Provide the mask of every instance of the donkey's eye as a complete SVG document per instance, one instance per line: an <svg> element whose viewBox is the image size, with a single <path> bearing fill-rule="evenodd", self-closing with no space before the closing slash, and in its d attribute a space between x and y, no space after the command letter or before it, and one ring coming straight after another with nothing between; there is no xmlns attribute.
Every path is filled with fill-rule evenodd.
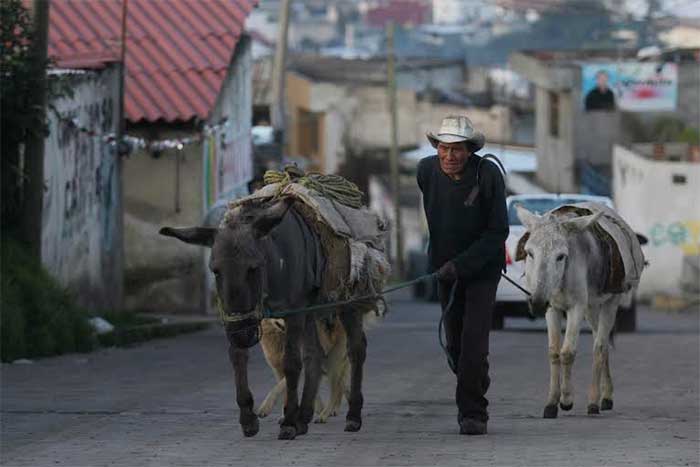
<svg viewBox="0 0 700 467"><path fill-rule="evenodd" d="M561 254L560 254L556 257L556 261L559 262L564 260L566 256L567 255Z"/></svg>
<svg viewBox="0 0 700 467"><path fill-rule="evenodd" d="M526 253L528 257L533 258L534 256L532 250L526 250Z"/></svg>

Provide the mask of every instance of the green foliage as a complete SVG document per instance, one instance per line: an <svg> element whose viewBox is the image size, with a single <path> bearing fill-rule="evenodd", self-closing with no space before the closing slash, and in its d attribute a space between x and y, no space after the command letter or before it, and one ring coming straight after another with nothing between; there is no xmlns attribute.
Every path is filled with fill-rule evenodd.
<svg viewBox="0 0 700 467"><path fill-rule="evenodd" d="M0 124L2 163L2 225L15 224L19 219L21 208L21 188L24 181L20 161L21 147L33 131L47 131L41 109L31 109L31 97L37 86L37 70L31 59L33 34L31 16L20 0L1 0L0 5ZM45 72L45 65L40 72Z"/></svg>
<svg viewBox="0 0 700 467"><path fill-rule="evenodd" d="M57 97L72 95L72 91L67 85L67 78L54 78L51 83L42 79L46 74L50 61L37 61L34 57L33 45L35 34L30 13L22 0L0 0L0 111L1 185L2 194L1 203L2 226L18 224L22 211L22 191L27 175L23 173L21 159L24 145L31 136L46 137L49 131L45 109L36 107L33 98L40 86L47 86L48 102Z"/></svg>
<svg viewBox="0 0 700 467"><path fill-rule="evenodd" d="M11 361L18 358L28 358L54 355L69 352L84 352L93 349L97 344L88 321L88 313L76 305L68 292L56 282L26 250L22 244L12 239L4 237L0 248L1 252L0 304L2 311L0 322L0 356L3 361Z"/></svg>
<svg viewBox="0 0 700 467"><path fill-rule="evenodd" d="M655 120L652 124L649 133L651 136L651 141L662 143L663 142L680 142L692 144L700 144L700 133L698 129L688 126L680 119L673 117L663 117Z"/></svg>

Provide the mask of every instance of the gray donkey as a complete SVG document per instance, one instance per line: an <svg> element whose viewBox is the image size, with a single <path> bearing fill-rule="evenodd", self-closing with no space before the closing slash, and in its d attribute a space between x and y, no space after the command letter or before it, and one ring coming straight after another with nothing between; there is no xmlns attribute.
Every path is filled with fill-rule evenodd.
<svg viewBox="0 0 700 467"><path fill-rule="evenodd" d="M260 205L236 208L225 224L218 228L195 227L178 229L166 227L159 230L162 235L174 237L187 243L211 247L210 269L215 275L218 295L225 313L242 319L237 322L227 323L225 327L229 344L229 357L235 373L236 396L243 434L247 437L255 436L260 428L247 378L248 348L256 344L259 337L260 312L263 306L276 310L295 309L316 303L325 260L318 237L298 212L292 206L293 202L289 197L270 206ZM306 433L312 418L321 375L321 349L313 314L303 313L285 317L287 333L284 355L284 374L287 383L286 404L278 439L291 439ZM351 367L349 409L346 419L345 431L358 431L361 427L361 412L363 401L361 390L363 365L366 357L366 339L362 325L362 313L346 308L339 316L347 335L347 349ZM300 405L297 395L303 356L304 381Z"/></svg>
<svg viewBox="0 0 700 467"><path fill-rule="evenodd" d="M529 300L531 310L534 314L545 315L547 324L550 367L549 393L544 411L544 418L557 418L558 406L569 411L573 406L572 367L576 355L577 343L583 317L590 323L594 340L593 349L594 353L593 374L588 396L588 414L598 414L600 409L609 411L613 406L613 386L609 361L610 338L619 305L627 306L636 290L636 283L612 293L607 289L605 281L610 275L609 252L605 251L606 246L594 233L592 228L604 213L614 218L617 224L629 228L613 211L599 205L593 208L593 215L579 216L564 212L551 212L540 216L529 211L521 206L517 207L518 216L529 232L529 238L523 238L525 258L525 283L532 294ZM641 250L636 236L632 235L619 247ZM561 341L561 319L566 312L566 329L563 345ZM590 202L586 207L596 206Z"/></svg>

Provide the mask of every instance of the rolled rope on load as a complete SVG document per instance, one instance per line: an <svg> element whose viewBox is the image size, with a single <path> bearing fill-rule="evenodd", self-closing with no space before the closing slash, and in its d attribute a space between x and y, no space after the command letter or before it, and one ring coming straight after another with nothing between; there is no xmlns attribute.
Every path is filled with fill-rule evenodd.
<svg viewBox="0 0 700 467"><path fill-rule="evenodd" d="M362 201L363 193L355 184L344 178L336 174L305 173L295 166L286 166L283 171L270 170L266 171L263 178L265 185L279 183L280 194L288 184L295 183L313 190L326 197L342 204L356 209L362 207Z"/></svg>

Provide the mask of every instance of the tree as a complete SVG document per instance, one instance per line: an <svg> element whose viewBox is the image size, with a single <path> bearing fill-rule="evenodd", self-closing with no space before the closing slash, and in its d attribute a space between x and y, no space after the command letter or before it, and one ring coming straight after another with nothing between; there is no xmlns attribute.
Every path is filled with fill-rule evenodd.
<svg viewBox="0 0 700 467"><path fill-rule="evenodd" d="M43 139L49 134L45 113L45 97L48 93L46 74L49 63L46 57L46 32L48 17L48 0L35 3L41 24L37 31L30 12L24 6L22 0L1 0L0 6L0 100L2 107L0 112L2 160L2 185L1 214L3 230L14 230L26 222L27 214L32 210L27 201L33 198L33 204L41 203L43 180L41 170L36 175L36 166L42 164L42 154L32 158L29 154L43 153ZM33 232L31 236L23 235L36 255L39 232ZM32 223L40 225L40 210Z"/></svg>

